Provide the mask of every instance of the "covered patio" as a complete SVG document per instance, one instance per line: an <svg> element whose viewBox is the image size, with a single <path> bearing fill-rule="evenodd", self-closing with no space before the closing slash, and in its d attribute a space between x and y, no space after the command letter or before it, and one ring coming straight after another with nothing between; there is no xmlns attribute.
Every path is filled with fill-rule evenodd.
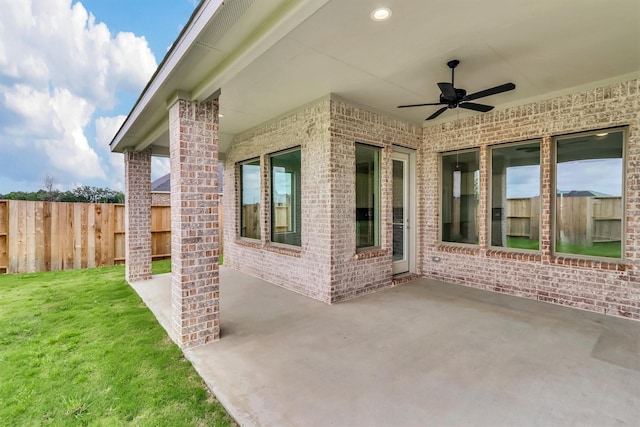
<svg viewBox="0 0 640 427"><path fill-rule="evenodd" d="M349 426L368 425L635 425L640 417L640 329L638 322L425 279L421 279L331 306L222 266L220 272L221 336L225 339L183 351L207 384L240 425L310 426L315 425ZM171 328L171 275L158 275L149 280L131 284L168 332Z"/></svg>
<svg viewBox="0 0 640 427"><path fill-rule="evenodd" d="M112 152L124 153L126 193L126 277L129 284L151 278L151 156L170 158L171 177L172 339L185 350L217 340L224 325L220 323L218 259L220 247L217 161L224 162L224 261L226 265L330 305L394 286L396 274L409 274L640 321L640 171L637 165L640 151L640 30L638 0L584 3L578 0L526 2L461 2L453 9L448 2L339 0L201 0L110 144ZM578 203L557 201L564 194L592 194ZM384 310L394 305L387 291ZM430 311L419 304L417 316Z"/></svg>

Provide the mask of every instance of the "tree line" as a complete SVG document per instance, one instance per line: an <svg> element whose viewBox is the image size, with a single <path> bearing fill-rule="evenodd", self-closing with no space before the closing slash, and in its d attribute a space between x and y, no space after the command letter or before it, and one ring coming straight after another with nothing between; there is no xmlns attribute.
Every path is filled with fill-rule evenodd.
<svg viewBox="0 0 640 427"><path fill-rule="evenodd" d="M0 194L0 199L13 200L41 201L60 202L106 203L124 203L124 193L106 188L95 187L84 185L68 191L60 191L49 188L31 192L16 191L5 194Z"/></svg>

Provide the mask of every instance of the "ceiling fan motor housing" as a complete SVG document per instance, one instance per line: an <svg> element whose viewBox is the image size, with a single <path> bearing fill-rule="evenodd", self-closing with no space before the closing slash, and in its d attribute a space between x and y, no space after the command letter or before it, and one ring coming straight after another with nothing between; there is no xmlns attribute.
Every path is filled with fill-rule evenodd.
<svg viewBox="0 0 640 427"><path fill-rule="evenodd" d="M458 104L466 95L466 90L462 89L454 88L455 92L455 98L451 98L444 95L445 94L440 94L440 103L445 104L446 104L451 108L455 108Z"/></svg>

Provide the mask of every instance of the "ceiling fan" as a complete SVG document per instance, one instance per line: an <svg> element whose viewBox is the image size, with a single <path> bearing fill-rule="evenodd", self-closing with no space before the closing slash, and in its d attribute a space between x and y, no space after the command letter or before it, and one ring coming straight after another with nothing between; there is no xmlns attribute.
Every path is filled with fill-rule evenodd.
<svg viewBox="0 0 640 427"><path fill-rule="evenodd" d="M436 83L441 90L440 101L436 103L429 103L406 105L401 105L396 108L405 108L425 106L445 105L430 116L425 120L431 120L437 117L448 109L453 109L458 107L471 110L483 112L487 112L495 108L489 105L474 103L469 101L497 94L515 89L515 84L511 83L507 83L467 95L466 90L454 87L454 73L455 69L459 64L460 60L451 60L446 64L451 70L451 83L445 82Z"/></svg>

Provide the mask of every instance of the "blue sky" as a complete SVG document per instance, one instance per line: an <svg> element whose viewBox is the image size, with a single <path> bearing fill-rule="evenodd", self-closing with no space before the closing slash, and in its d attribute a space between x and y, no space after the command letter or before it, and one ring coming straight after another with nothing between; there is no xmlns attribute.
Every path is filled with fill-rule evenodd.
<svg viewBox="0 0 640 427"><path fill-rule="evenodd" d="M109 153L108 143L130 110L146 83L189 18L196 5L197 0L83 0L0 0L0 133L0 193L15 191L35 191L43 187L45 176L53 177L57 188L62 190L87 185L123 190L123 167L121 155ZM163 175L168 169L167 160L153 158L153 178Z"/></svg>

